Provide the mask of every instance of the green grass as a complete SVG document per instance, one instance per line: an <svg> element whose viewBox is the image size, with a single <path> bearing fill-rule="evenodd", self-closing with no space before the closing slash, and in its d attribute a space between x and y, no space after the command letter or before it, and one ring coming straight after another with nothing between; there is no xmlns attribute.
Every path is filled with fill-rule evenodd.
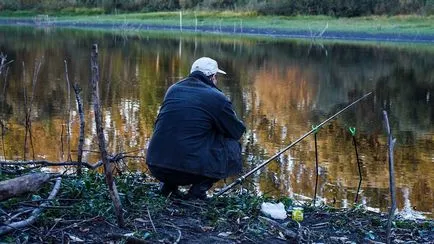
<svg viewBox="0 0 434 244"><path fill-rule="evenodd" d="M182 12L182 20L183 26L188 26L193 27L197 25L198 27L205 26L213 27L217 29L225 27L238 29L243 28L262 28L266 29L273 28L283 30L309 30L317 34L327 27L327 31L339 31L375 33L429 34L434 34L434 16L418 16L414 15L402 16L372 16L353 18L336 18L328 16L261 16L254 12L241 12L223 11L219 12L201 11L197 12L189 11ZM180 20L180 12L127 13L129 14L103 15L103 9L74 9L70 8L52 14L47 13L51 17L55 17L59 21L71 21L83 23L89 22L106 23L130 23L160 25L168 25L179 26ZM15 16L12 12L0 12L0 16L13 17L21 17L30 16L31 12L16 12Z"/></svg>

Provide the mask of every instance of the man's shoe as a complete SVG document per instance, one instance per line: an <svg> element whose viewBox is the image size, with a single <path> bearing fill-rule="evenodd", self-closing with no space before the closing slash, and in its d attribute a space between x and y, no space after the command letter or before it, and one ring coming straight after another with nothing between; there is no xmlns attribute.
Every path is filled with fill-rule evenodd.
<svg viewBox="0 0 434 244"><path fill-rule="evenodd" d="M180 199L184 199L185 198L185 194L180 191L179 190L177 186L172 186L162 183L160 183L159 191L160 195L164 196L165 197L171 197Z"/></svg>
<svg viewBox="0 0 434 244"><path fill-rule="evenodd" d="M185 195L184 199L187 200L201 200L205 201L209 199L206 194L206 192L197 193L193 193L190 191Z"/></svg>

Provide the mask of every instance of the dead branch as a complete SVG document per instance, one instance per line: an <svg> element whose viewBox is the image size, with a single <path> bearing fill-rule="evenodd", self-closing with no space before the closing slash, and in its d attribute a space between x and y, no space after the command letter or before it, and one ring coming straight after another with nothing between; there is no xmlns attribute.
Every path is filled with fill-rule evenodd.
<svg viewBox="0 0 434 244"><path fill-rule="evenodd" d="M78 162L74 161L68 162L52 162L44 160L40 160L20 161L7 160L3 161L0 161L0 165L17 166L30 166L47 167L68 166L83 166L93 170L103 165L103 161L98 161L97 163L93 164L85 162ZM113 160L109 159L111 162L115 162Z"/></svg>
<svg viewBox="0 0 434 244"><path fill-rule="evenodd" d="M32 107L37 80L42 64L43 58L43 56L39 62L35 62L35 65L32 78L32 94L30 98L30 102L28 103L27 91L25 87L26 87L25 80L25 76L24 61L23 64L23 71L24 93L25 125L24 158L25 160L28 148L27 146L28 140L29 138L29 140L32 151L32 155L33 159L35 158L34 147L33 145L32 126L31 116L32 112Z"/></svg>
<svg viewBox="0 0 434 244"><path fill-rule="evenodd" d="M77 161L80 163L82 162L83 149L84 143L84 137L85 121L83 109L83 106L80 95L81 89L78 84L79 83L74 83L73 88L75 93L77 104L79 114L80 122L80 127L79 140L77 157ZM77 175L81 176L81 164L77 168Z"/></svg>
<svg viewBox="0 0 434 244"><path fill-rule="evenodd" d="M35 174L30 174L15 178L3 181L0 182L0 201L13 197L21 195L28 192L34 192L38 190L41 186L43 184L49 180L53 176L45 173L33 173Z"/></svg>
<svg viewBox="0 0 434 244"><path fill-rule="evenodd" d="M46 201L41 204L40 207L34 210L33 211L30 217L24 220L16 222L3 226L0 227L0 236L10 232L11 230L22 228L27 226L33 224L42 212L45 206L46 207L50 202L51 201ZM52 190L47 199L51 200L52 199L56 196L60 188L61 182L62 177L57 177L55 184Z"/></svg>
<svg viewBox="0 0 434 244"><path fill-rule="evenodd" d="M172 227L176 229L178 233L178 237L177 238L173 243L174 244L176 244L180 242L182 235L181 229L177 226L172 223L168 224L164 224L165 226Z"/></svg>
<svg viewBox="0 0 434 244"><path fill-rule="evenodd" d="M147 211L149 219L153 228L154 232L157 233L157 231L153 222L152 218L150 214L149 208L147 206Z"/></svg>
<svg viewBox="0 0 434 244"><path fill-rule="evenodd" d="M91 80L92 86L92 94L94 109L96 129L99 141L99 147L102 161L103 161L104 170L106 177L106 182L108 186L110 195L114 205L118 224L119 227L124 227L124 220L123 216L121 203L115 182L114 182L110 163L107 159L107 153L105 140L102 123L102 115L100 107L99 91L98 87L99 78L98 55L98 48L97 44L93 44L92 48L91 57L91 68L92 76Z"/></svg>
<svg viewBox="0 0 434 244"><path fill-rule="evenodd" d="M0 110L3 114L4 108L4 106L6 99L6 95L7 79L9 71L9 67L6 67L6 70L4 76L4 81L3 88L1 96L1 101L0 99L1 105L1 110ZM6 156L5 142L4 138L6 131L7 127L6 126L4 121L3 123L3 115L0 118L0 127L1 141L2 145L3 155ZM0 54L1 59L0 76L1 74L3 69L5 69L5 65L4 63L6 60L6 56L3 55L3 53Z"/></svg>
<svg viewBox="0 0 434 244"><path fill-rule="evenodd" d="M0 75L1 75L5 67L6 67L7 55L5 55L2 53L0 53Z"/></svg>
<svg viewBox="0 0 434 244"><path fill-rule="evenodd" d="M395 187L394 166L394 148L396 141L396 140L392 135L387 114L387 112L383 110L384 119L385 121L386 131L388 135L388 153L389 175L389 184L391 200L391 206L389 212L387 227L387 243L391 243L391 224L396 208L396 198Z"/></svg>
<svg viewBox="0 0 434 244"><path fill-rule="evenodd" d="M68 103L67 112L67 123L66 121L67 127L66 133L67 135L67 158L69 161L72 160L71 155L71 149L70 151L71 142L70 135L71 137L70 126L70 113L71 109L70 92L70 87L71 87L69 79L68 68L67 62L68 61L64 60L65 68L65 77L67 84L67 99Z"/></svg>
<svg viewBox="0 0 434 244"><path fill-rule="evenodd" d="M8 224L15 219L24 214L26 214L33 211L34 209L35 208L31 208L23 210L16 214L12 216L7 220L6 219L5 224Z"/></svg>
<svg viewBox="0 0 434 244"><path fill-rule="evenodd" d="M36 168L47 167L70 166L76 166L85 167L89 169L94 170L98 168L103 165L103 161L101 160L95 163L83 162L72 161L54 162L43 160L0 160L0 166L31 166ZM107 159L110 163L116 163L126 158L143 158L143 156L132 156L125 153L119 153L113 156L109 155L108 154Z"/></svg>

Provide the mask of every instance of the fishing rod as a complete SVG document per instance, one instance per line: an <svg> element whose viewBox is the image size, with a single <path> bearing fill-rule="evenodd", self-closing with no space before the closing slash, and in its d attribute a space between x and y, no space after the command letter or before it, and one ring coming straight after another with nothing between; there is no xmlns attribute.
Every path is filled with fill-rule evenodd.
<svg viewBox="0 0 434 244"><path fill-rule="evenodd" d="M242 183L244 180L255 172L263 167L279 156L286 151L304 139L304 138L313 133L319 128L328 122L333 119L346 110L363 99L372 94L372 92L369 92L353 102L321 123L308 132L306 133L295 141L290 144L270 158L254 168L254 169L235 180L234 182L223 188L216 194L217 197L223 194L235 186Z"/></svg>

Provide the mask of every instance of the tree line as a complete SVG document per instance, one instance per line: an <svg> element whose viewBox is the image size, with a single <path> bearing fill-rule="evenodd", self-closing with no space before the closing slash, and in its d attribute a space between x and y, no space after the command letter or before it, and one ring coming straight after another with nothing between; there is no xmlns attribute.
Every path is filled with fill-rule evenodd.
<svg viewBox="0 0 434 244"><path fill-rule="evenodd" d="M77 8L93 8L100 9L102 13L137 12L166 11L193 10L218 10L249 11L261 15L282 15L286 16L301 15L324 15L340 17L351 17L375 15L392 15L409 14L430 15L434 14L434 0L0 0L0 11L5 10L33 10L42 12L47 11L55 11L67 9L73 11Z"/></svg>

